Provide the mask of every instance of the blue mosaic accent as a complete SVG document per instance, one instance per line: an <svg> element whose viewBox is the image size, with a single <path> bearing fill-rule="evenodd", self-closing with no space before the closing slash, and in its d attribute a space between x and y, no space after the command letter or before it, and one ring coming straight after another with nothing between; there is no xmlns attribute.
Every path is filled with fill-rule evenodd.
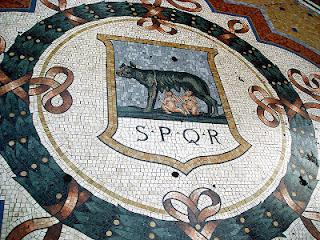
<svg viewBox="0 0 320 240"><path fill-rule="evenodd" d="M0 8L0 12L34 12L35 10L37 0L31 0L29 8Z"/></svg>
<svg viewBox="0 0 320 240"><path fill-rule="evenodd" d="M2 223L4 208L4 200L0 200L0 236L1 234Z"/></svg>

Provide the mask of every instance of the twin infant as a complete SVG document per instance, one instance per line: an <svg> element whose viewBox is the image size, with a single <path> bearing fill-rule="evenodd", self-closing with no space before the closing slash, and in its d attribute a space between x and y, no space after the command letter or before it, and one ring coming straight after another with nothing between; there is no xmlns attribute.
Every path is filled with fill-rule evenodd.
<svg viewBox="0 0 320 240"><path fill-rule="evenodd" d="M199 115L199 108L197 100L192 91L189 90L188 89L182 97L174 95L172 91L167 91L166 90L164 99L162 102L161 108L168 114L175 113L181 113L184 115L191 115L195 116ZM180 109L177 105L182 102L181 108Z"/></svg>

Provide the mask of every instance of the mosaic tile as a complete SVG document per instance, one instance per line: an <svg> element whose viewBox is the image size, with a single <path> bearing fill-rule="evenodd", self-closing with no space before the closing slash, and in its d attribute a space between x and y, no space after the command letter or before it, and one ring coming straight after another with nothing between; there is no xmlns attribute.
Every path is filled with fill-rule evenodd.
<svg viewBox="0 0 320 240"><path fill-rule="evenodd" d="M308 47L312 47L314 51L318 51L319 48L318 43L316 36L320 33L316 25L308 24L309 21L319 21L319 15L314 13L308 8L294 1L256 1L252 0L247 2L255 5L253 6L261 7L261 9L264 13L266 19L269 19L269 25L276 31L280 33L285 34L290 38L301 43L302 45L306 43ZM307 34L311 32L315 34ZM240 3L242 1L236 1Z"/></svg>
<svg viewBox="0 0 320 240"><path fill-rule="evenodd" d="M0 200L0 234L1 236L1 232L3 217L4 203L4 201L2 200Z"/></svg>
<svg viewBox="0 0 320 240"><path fill-rule="evenodd" d="M313 17L318 18L319 14L318 12L313 15L310 13L310 9L303 7L296 3L287 3L267 1L263 2L254 0L245 2L243 1L227 1L219 0L210 2L213 8L213 11L220 11L243 16L247 16L258 37L259 41L271 44L275 44L280 47L283 47L294 52L300 56L310 60L319 65L319 54L317 44L318 44L317 37L319 35L318 28L311 30L308 24L309 20L308 17ZM301 26L302 31L311 32L313 34L299 34L296 26ZM295 17L298 11L300 13L298 18ZM285 16L279 17L284 12L286 12ZM311 28L318 25L311 24ZM317 24L318 19L314 20Z"/></svg>
<svg viewBox="0 0 320 240"><path fill-rule="evenodd" d="M24 0L20 1L8 0L5 1L4 0L0 1L0 12L9 12L13 11L20 12L33 12L35 9L36 4L36 0Z"/></svg>
<svg viewBox="0 0 320 240"><path fill-rule="evenodd" d="M319 239L320 204L319 171L319 76L318 15L312 9L302 10L302 6L284 1L209 1L197 0L177 1L169 0L124 2L63 0L51 1L43 0L38 3L34 13L0 13L0 199L4 199L1 239L11 240L30 239L191 239L195 240L224 239ZM290 9L287 16L280 8Z"/></svg>

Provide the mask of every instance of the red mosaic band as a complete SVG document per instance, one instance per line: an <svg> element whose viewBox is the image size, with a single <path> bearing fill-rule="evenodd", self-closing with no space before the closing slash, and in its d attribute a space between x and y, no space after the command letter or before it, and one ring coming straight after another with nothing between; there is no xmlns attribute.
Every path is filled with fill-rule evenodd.
<svg viewBox="0 0 320 240"><path fill-rule="evenodd" d="M52 206L44 207L53 216L51 217L38 218L25 221L14 228L8 235L7 240L20 240L32 232L42 229L48 229L46 234L43 240L55 240L59 239L61 233L62 227L62 223L54 223L56 218L60 221L67 219L71 215L75 208L87 201L90 196L90 193L86 191L79 193L79 186L76 181L72 179L69 185L68 194L66 199L64 203L57 204Z"/></svg>
<svg viewBox="0 0 320 240"><path fill-rule="evenodd" d="M246 16L250 18L254 28L258 35L260 39L261 39L265 42L270 42L278 45L298 54L303 57L311 61L319 66L320 64L320 56L316 53L310 49L288 38L276 33L272 32L265 18L261 12L258 8L241 5L237 3L229 3L224 0L210 0L209 2L212 4L213 8L219 12L225 13L229 13L238 15L242 16Z"/></svg>
<svg viewBox="0 0 320 240"><path fill-rule="evenodd" d="M66 18L68 18L70 22L74 25L78 25L83 24L87 22L86 20L73 15L73 10L71 9L66 9L67 5L67 0L58 0L58 5L52 3L48 0L40 0L44 5L53 10L63 12Z"/></svg>
<svg viewBox="0 0 320 240"><path fill-rule="evenodd" d="M221 205L221 200L218 194L211 190L206 188L199 188L192 192L189 197L179 192L170 192L165 195L163 199L163 205L168 214L174 218L180 221L177 225L192 239L201 240L205 240L210 239L215 229L220 221L206 221L211 217L217 214L220 209ZM201 210L198 208L198 204L199 198L204 195L207 196L211 199L212 204L206 207ZM176 209L173 205L173 200L177 201L185 205L187 208L188 214L184 213ZM202 228L201 232L197 231Z"/></svg>
<svg viewBox="0 0 320 240"><path fill-rule="evenodd" d="M190 12L200 12L202 9L202 7L197 1L193 0L167 0L168 4L169 3L173 6L181 10L182 10ZM178 2L193 4L194 6L193 8L189 7L186 7L177 3Z"/></svg>
<svg viewBox="0 0 320 240"><path fill-rule="evenodd" d="M290 195L284 182L282 181L281 181L278 188L279 192L275 192L274 195L277 198L281 201L285 202L290 208L300 215L300 218L307 229L311 235L317 239L320 239L320 232L316 227L312 221L312 220L320 222L320 212L310 211L304 211L305 207L306 207L304 202L296 201L294 201Z"/></svg>

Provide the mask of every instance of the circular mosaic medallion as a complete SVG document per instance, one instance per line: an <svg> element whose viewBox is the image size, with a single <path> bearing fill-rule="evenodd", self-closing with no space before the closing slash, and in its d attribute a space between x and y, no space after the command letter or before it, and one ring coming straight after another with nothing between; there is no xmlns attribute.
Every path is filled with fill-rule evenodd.
<svg viewBox="0 0 320 240"><path fill-rule="evenodd" d="M4 132L0 136L4 144L1 153L17 177L15 178L49 214L57 218L61 223L48 225L49 230L66 224L95 239L271 239L281 235L296 218L308 219L302 215L315 187L318 168L316 140L312 120L318 120L317 116L308 113L308 109L316 109L318 105L303 103L295 89L297 75L304 76L299 70L291 68L286 78L277 66L260 52L277 48L260 44L252 46L240 36L251 31L248 25L238 20L227 21L229 32L213 21L188 13L197 11L202 7L193 2L194 8L183 8L179 5L172 5L186 11L160 7L159 3L111 3L101 2L65 10L60 6L60 12L40 22L19 37L5 54L1 67L6 77L18 83L1 96L0 128ZM39 97L24 98L25 92Z"/></svg>

